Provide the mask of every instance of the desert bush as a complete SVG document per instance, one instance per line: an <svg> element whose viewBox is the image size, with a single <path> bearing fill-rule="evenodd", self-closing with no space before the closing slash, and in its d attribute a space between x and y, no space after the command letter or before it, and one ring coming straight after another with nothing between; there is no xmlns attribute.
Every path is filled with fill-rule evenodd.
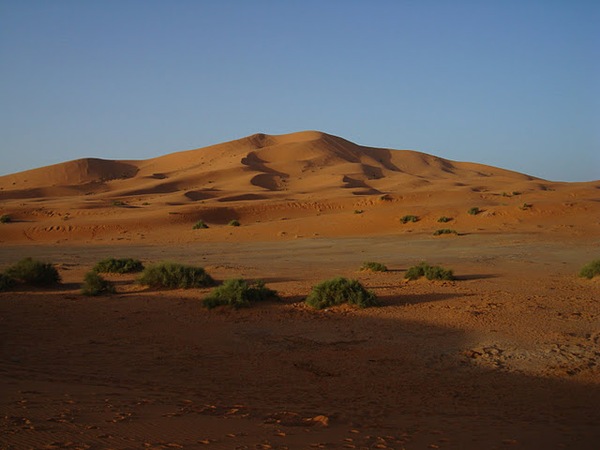
<svg viewBox="0 0 600 450"><path fill-rule="evenodd" d="M207 224L202 220L200 220L194 224L193 228L194 230L199 229L205 229L209 228Z"/></svg>
<svg viewBox="0 0 600 450"><path fill-rule="evenodd" d="M12 222L12 218L7 214L5 214L0 216L0 223L4 223L3 224Z"/></svg>
<svg viewBox="0 0 600 450"><path fill-rule="evenodd" d="M365 271L368 270L374 272L385 272L388 270L386 266L384 264L376 262L366 262L362 264L361 270Z"/></svg>
<svg viewBox="0 0 600 450"><path fill-rule="evenodd" d="M11 277L5 274L1 273L0 274L0 291L4 291L10 289L15 284L15 280Z"/></svg>
<svg viewBox="0 0 600 450"><path fill-rule="evenodd" d="M477 207L472 207L466 212L471 215L476 215L480 213L482 211Z"/></svg>
<svg viewBox="0 0 600 450"><path fill-rule="evenodd" d="M337 277L332 279L324 281L314 287L308 297L306 298L305 303L317 309L321 309L345 303L355 305L361 308L369 307L378 305L377 299L374 293L367 290L356 280L351 280L341 277Z"/></svg>
<svg viewBox="0 0 600 450"><path fill-rule="evenodd" d="M531 208L532 208L533 205L529 203L525 203L519 208L522 210L527 210Z"/></svg>
<svg viewBox="0 0 600 450"><path fill-rule="evenodd" d="M446 223L452 220L452 218L444 216L443 216L436 220L440 223Z"/></svg>
<svg viewBox="0 0 600 450"><path fill-rule="evenodd" d="M203 268L168 262L162 262L145 268L139 280L140 284L146 285L157 288L195 288L213 286L216 282L207 274Z"/></svg>
<svg viewBox="0 0 600 450"><path fill-rule="evenodd" d="M354 214L362 214L364 211L360 209L356 209L355 211L354 209Z"/></svg>
<svg viewBox="0 0 600 450"><path fill-rule="evenodd" d="M92 271L102 273L121 273L119 274L138 272L142 271L144 267L141 261L136 259L128 258L114 259L116 258L108 258L98 262L94 267Z"/></svg>
<svg viewBox="0 0 600 450"><path fill-rule="evenodd" d="M405 224L409 222L416 222L419 220L418 216L412 215L405 215L399 220L404 224Z"/></svg>
<svg viewBox="0 0 600 450"><path fill-rule="evenodd" d="M586 265L581 269L580 273L580 277L584 277L590 279L594 278L596 276L600 275L600 259L591 262Z"/></svg>
<svg viewBox="0 0 600 450"><path fill-rule="evenodd" d="M235 220L231 220L228 224L229 226L233 226L238 227L240 226L240 222L238 220L234 219Z"/></svg>
<svg viewBox="0 0 600 450"><path fill-rule="evenodd" d="M432 266L424 262L423 262L418 265L410 267L405 274L405 278L409 280L415 280L421 277L425 276L429 280L454 280L453 271L445 269L439 266Z"/></svg>
<svg viewBox="0 0 600 450"><path fill-rule="evenodd" d="M46 263L30 258L25 258L8 268L5 272L6 275L21 283L37 286L47 286L59 283L60 281L60 276L54 266L50 263Z"/></svg>
<svg viewBox="0 0 600 450"><path fill-rule="evenodd" d="M85 275L83 284L81 290L82 294L90 296L95 296L103 294L114 294L116 291L113 283L105 279L95 271L90 271Z"/></svg>
<svg viewBox="0 0 600 450"><path fill-rule="evenodd" d="M119 200L113 200L111 203L112 206L122 207L127 206L127 203L123 201Z"/></svg>
<svg viewBox="0 0 600 450"><path fill-rule="evenodd" d="M210 309L220 306L228 305L237 308L249 306L254 303L267 300L274 300L279 299L277 292L266 287L263 281L258 281L250 283L242 279L230 279L225 281L222 285L215 288L203 301L203 305Z"/></svg>
<svg viewBox="0 0 600 450"><path fill-rule="evenodd" d="M432 234L435 236L437 236L447 234L458 234L456 230L452 229L438 229Z"/></svg>

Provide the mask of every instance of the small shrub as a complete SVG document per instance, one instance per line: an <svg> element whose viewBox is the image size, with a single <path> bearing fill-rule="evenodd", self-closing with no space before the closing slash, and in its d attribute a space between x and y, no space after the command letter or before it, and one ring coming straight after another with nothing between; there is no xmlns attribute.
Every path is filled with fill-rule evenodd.
<svg viewBox="0 0 600 450"><path fill-rule="evenodd" d="M86 274L84 278L84 282L81 290L82 294L90 296L95 296L103 294L114 294L116 291L113 283L105 279L95 271L91 271Z"/></svg>
<svg viewBox="0 0 600 450"><path fill-rule="evenodd" d="M238 227L240 226L240 222L238 220L234 219L235 220L231 220L228 224L230 226Z"/></svg>
<svg viewBox="0 0 600 450"><path fill-rule="evenodd" d="M482 211L477 207L472 207L466 212L471 215L476 215L480 213Z"/></svg>
<svg viewBox="0 0 600 450"><path fill-rule="evenodd" d="M438 219L439 224L440 223L446 223L452 220L452 218L444 216L443 216Z"/></svg>
<svg viewBox="0 0 600 450"><path fill-rule="evenodd" d="M194 224L193 228L194 230L199 229L205 229L209 228L207 224L202 220L200 220L195 224Z"/></svg>
<svg viewBox="0 0 600 450"><path fill-rule="evenodd" d="M360 209L356 209L355 211L354 209L354 214L362 214L364 211Z"/></svg>
<svg viewBox="0 0 600 450"><path fill-rule="evenodd" d="M531 208L532 208L533 205L529 203L525 203L519 208L522 210L527 210Z"/></svg>
<svg viewBox="0 0 600 450"><path fill-rule="evenodd" d="M196 288L212 286L215 284L214 280L207 274L203 268L167 262L163 262L145 268L139 280L139 283L145 285L156 288Z"/></svg>
<svg viewBox="0 0 600 450"><path fill-rule="evenodd" d="M113 200L111 203L112 206L121 207L127 206L126 202L119 200Z"/></svg>
<svg viewBox="0 0 600 450"><path fill-rule="evenodd" d="M405 215L399 220L404 224L405 224L409 222L416 222L420 219L417 216L413 215Z"/></svg>
<svg viewBox="0 0 600 450"><path fill-rule="evenodd" d="M374 293L367 290L356 280L351 280L341 277L337 277L323 282L315 286L304 302L308 305L318 309L321 309L341 304L346 302L361 308L369 307L378 305L377 299Z"/></svg>
<svg viewBox="0 0 600 450"><path fill-rule="evenodd" d="M368 270L374 272L385 272L389 269L383 264L376 262L366 262L362 264L361 270L365 271Z"/></svg>
<svg viewBox="0 0 600 450"><path fill-rule="evenodd" d="M1 216L0 217L0 223L2 223L4 224L12 222L12 218L9 215L5 214Z"/></svg>
<svg viewBox="0 0 600 450"><path fill-rule="evenodd" d="M415 280L421 277L425 276L429 280L454 280L454 278L452 270L443 269L439 266L432 266L422 261L419 265L410 267L405 274L405 278L409 280Z"/></svg>
<svg viewBox="0 0 600 450"><path fill-rule="evenodd" d="M594 278L596 276L600 275L600 259L591 262L586 265L581 269L580 273L580 277L584 277L590 279Z"/></svg>
<svg viewBox="0 0 600 450"><path fill-rule="evenodd" d="M512 194L514 196L522 195L521 194L521 192L517 191L513 191Z"/></svg>
<svg viewBox="0 0 600 450"><path fill-rule="evenodd" d="M456 230L452 229L438 229L432 234L435 236L443 235L448 234L458 234Z"/></svg>
<svg viewBox="0 0 600 450"><path fill-rule="evenodd" d="M253 303L268 300L273 300L280 299L275 291L265 287L264 282L260 281L250 283L242 279L230 279L225 281L222 285L215 288L203 301L203 305L210 309L220 306L228 305L237 308L250 306Z"/></svg>
<svg viewBox="0 0 600 450"><path fill-rule="evenodd" d="M143 270L144 268L143 264L138 259L124 258L119 259L111 258L107 258L97 263L92 270L95 272L104 273L121 273L119 274L128 273L139 272Z"/></svg>
<svg viewBox="0 0 600 450"><path fill-rule="evenodd" d="M29 258L25 258L8 268L4 274L19 282L30 285L39 286L47 286L56 284L60 282L60 277L55 267L50 263L46 263Z"/></svg>
<svg viewBox="0 0 600 450"><path fill-rule="evenodd" d="M5 274L1 273L0 274L0 291L4 291L10 289L15 284L15 280L11 277Z"/></svg>

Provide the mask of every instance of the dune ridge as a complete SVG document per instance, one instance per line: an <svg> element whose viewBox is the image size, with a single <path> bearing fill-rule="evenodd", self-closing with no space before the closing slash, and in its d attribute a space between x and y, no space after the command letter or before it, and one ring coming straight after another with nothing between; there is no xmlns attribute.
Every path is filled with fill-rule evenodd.
<svg viewBox="0 0 600 450"><path fill-rule="evenodd" d="M554 225L579 228L573 215L597 212L600 181L584 183L558 183L504 169L470 162L459 162L412 150L395 150L362 146L339 137L316 131L304 131L281 135L256 134L232 141L144 160L106 160L91 158L75 160L0 177L0 206L2 213L14 216L18 221L5 234L5 240L42 239L46 231L66 228L54 222L58 219L71 220L63 237L74 240L95 238L109 230L126 229L141 235L169 226L183 226L200 219L221 224L230 218L255 224L253 235L261 239L286 236L349 235L398 231L396 219L408 213L431 217L414 225L416 231L430 231L437 215L452 215L466 232L482 228L464 213L469 207L479 206L487 216L501 217L486 227L531 230L553 217ZM369 219L349 221L340 214L369 208ZM288 217L305 221L288 230L274 223ZM597 224L584 224L582 232L595 231ZM330 220L325 222L319 216L330 213Z"/></svg>

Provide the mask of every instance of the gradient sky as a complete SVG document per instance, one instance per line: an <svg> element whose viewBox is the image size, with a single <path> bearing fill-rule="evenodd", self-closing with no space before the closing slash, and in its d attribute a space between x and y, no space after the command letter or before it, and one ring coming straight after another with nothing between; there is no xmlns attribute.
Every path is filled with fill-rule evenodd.
<svg viewBox="0 0 600 450"><path fill-rule="evenodd" d="M258 132L278 134L310 129L324 131L364 145L398 149L412 149L455 160L485 163L557 181L591 181L600 177L600 0L473 0L373 0L269 0L174 0L0 0L0 175L78 158L142 159L231 140Z"/></svg>

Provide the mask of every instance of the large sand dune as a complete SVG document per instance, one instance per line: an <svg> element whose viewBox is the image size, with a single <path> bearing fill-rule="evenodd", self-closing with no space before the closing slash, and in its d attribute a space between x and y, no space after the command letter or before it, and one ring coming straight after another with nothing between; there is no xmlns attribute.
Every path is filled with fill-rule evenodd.
<svg viewBox="0 0 600 450"><path fill-rule="evenodd" d="M245 226L230 237L230 230L212 229L202 234L202 239L274 239L299 236L322 236L417 232L429 233L435 230L439 216L453 217L452 227L461 233L485 230L528 231L538 229L584 233L597 231L599 181L584 183L557 183L502 169L473 163L457 162L414 151L363 147L337 137L313 131L276 136L257 134L231 142L140 161L77 160L0 177L0 210L16 219L16 223L2 229L0 240L5 242L70 240L90 242L109 239L136 240L143 238L189 241L199 238L190 228L200 218L210 225L223 225L236 218ZM398 219L408 214L420 216L420 222L401 227ZM467 210L476 206L483 211L476 217L468 216ZM356 210L364 213L350 217ZM281 219L293 219L285 224Z"/></svg>
<svg viewBox="0 0 600 450"><path fill-rule="evenodd" d="M0 225L0 271L26 255L55 263L64 282L50 290L21 285L0 293L0 449L111 449L384 449L403 450L454 449L598 449L600 432L600 276L588 281L576 275L583 264L600 257L600 182L559 183L480 164L451 161L414 151L368 148L320 132L303 132L280 136L256 135L230 142L141 161L84 159L0 177L0 213L12 219ZM80 294L82 278L101 258L133 256L146 264L166 260L201 265L219 281L230 278L263 279L282 299L238 310L225 307L207 311L201 304L209 289L152 290L136 283L136 275L105 275L116 284L117 294L90 298ZM382 307L359 309L343 306L316 311L302 302L316 283L334 276L356 278L378 296ZM425 260L455 270L456 281L405 281L407 267ZM382 262L391 270L376 274L358 270L365 261ZM456 230L456 234L433 236L441 228ZM209 224L209 229L192 229L199 219Z"/></svg>

